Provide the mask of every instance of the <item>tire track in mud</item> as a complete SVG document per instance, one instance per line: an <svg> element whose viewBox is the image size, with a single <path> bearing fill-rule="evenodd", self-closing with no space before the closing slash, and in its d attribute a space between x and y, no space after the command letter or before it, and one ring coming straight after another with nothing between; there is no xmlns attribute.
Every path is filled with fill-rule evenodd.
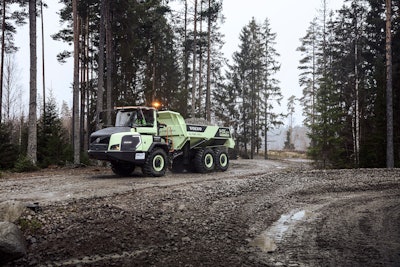
<svg viewBox="0 0 400 267"><path fill-rule="evenodd" d="M261 261L273 266L278 266L282 264L286 266L400 266L400 190L392 187L381 190L368 190L364 192L349 192L321 194L313 198L302 199L304 206L295 209L289 213L285 214L265 232L261 236L264 240L256 245L269 254L258 253ZM297 214L302 214L298 219L291 218Z"/></svg>

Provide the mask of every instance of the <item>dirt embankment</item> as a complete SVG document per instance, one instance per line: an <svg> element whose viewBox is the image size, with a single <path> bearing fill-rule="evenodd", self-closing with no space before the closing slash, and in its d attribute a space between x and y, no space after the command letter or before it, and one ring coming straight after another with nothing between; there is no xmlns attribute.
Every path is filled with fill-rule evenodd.
<svg viewBox="0 0 400 267"><path fill-rule="evenodd" d="M137 173L132 177L118 178L108 170L102 169L66 172L60 171L23 177L11 177L0 180L0 200L11 198L29 202L39 202L42 211L26 213L22 219L24 230L29 246L29 253L26 257L11 264L15 266L175 266L400 266L400 170L345 170L319 171L307 169L307 164L258 160L248 161L232 161L231 169L225 173L199 174L169 174L161 178L146 178Z"/></svg>

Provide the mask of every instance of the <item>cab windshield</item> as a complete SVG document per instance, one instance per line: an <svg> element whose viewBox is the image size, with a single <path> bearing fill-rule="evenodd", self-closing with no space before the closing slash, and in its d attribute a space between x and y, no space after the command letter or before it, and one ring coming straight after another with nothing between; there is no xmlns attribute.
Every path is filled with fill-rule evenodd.
<svg viewBox="0 0 400 267"><path fill-rule="evenodd" d="M116 116L116 120L115 125L117 127L152 127L154 123L154 119L153 110L143 109L130 109L128 110L119 110Z"/></svg>

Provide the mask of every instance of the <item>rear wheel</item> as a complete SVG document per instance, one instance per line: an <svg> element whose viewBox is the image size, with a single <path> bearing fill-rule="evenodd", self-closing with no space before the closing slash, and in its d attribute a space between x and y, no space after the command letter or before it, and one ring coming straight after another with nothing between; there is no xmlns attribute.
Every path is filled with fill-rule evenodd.
<svg viewBox="0 0 400 267"><path fill-rule="evenodd" d="M212 149L208 148L204 148L206 149L201 149L197 151L194 159L195 167L196 171L200 173L204 173L213 171L215 168L215 155Z"/></svg>
<svg viewBox="0 0 400 267"><path fill-rule="evenodd" d="M133 172L135 170L135 166L134 164L124 163L120 163L114 162L112 163L111 164L111 168L113 172L117 175L122 176L130 176Z"/></svg>
<svg viewBox="0 0 400 267"><path fill-rule="evenodd" d="M167 168L167 157L166 153L163 149L159 148L155 148L149 153L144 165L142 169L143 169L143 173L147 176L151 176L155 177L164 176Z"/></svg>
<svg viewBox="0 0 400 267"><path fill-rule="evenodd" d="M218 170L222 171L226 171L229 167L229 157L227 152L222 150L217 149L215 152L216 168Z"/></svg>

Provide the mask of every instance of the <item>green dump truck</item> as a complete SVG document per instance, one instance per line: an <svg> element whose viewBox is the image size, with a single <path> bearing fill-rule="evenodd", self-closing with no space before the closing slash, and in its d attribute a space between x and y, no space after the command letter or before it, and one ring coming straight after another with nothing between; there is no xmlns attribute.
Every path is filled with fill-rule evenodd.
<svg viewBox="0 0 400 267"><path fill-rule="evenodd" d="M229 128L215 126L191 124L186 124L184 119L179 113L171 111L159 111L153 107L130 106L116 108L115 126L102 129L90 134L90 145L88 153L90 158L110 162L114 173L123 176L131 175L136 167L141 167L143 172L147 176L163 176L168 168L174 172L193 171L203 173L214 171L226 171L229 166L228 148L234 148L234 141L231 136Z"/></svg>

